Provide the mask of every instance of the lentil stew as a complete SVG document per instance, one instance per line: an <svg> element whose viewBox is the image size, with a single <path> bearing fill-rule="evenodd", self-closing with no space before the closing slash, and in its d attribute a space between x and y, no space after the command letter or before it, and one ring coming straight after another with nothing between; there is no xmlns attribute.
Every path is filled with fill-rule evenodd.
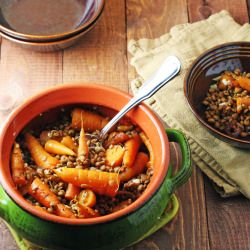
<svg viewBox="0 0 250 250"><path fill-rule="evenodd" d="M36 208L44 212L70 218L90 218L110 214L126 207L136 200L146 189L153 175L154 156L152 150L151 144L145 133L135 124L127 118L122 119L108 135L102 143L98 140L98 133L113 115L113 111L102 107L87 107L62 107L52 122L48 122L46 115L41 114L37 119L47 121L41 126L26 126L18 136L12 150L11 161L12 178L16 186L25 199Z"/></svg>
<svg viewBox="0 0 250 250"><path fill-rule="evenodd" d="M205 98L202 103L205 107L205 117L209 124L213 126L217 129L224 132L229 135L235 138L250 138L250 73L242 72L238 69L235 69L234 72L227 71L223 72L219 77L214 78L214 81L210 86Z"/></svg>

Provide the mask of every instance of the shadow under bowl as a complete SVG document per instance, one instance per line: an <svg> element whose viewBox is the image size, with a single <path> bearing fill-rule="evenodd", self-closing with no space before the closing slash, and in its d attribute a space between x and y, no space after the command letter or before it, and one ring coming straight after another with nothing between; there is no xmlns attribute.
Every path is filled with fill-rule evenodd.
<svg viewBox="0 0 250 250"><path fill-rule="evenodd" d="M103 11L105 0L45 0L41 1L27 0L22 0L18 1L14 0L2 0L0 3L0 31L9 36L31 42L47 42L65 39L73 36L82 32L91 26L94 21L98 19Z"/></svg>
<svg viewBox="0 0 250 250"><path fill-rule="evenodd" d="M250 42L232 42L230 43L226 43L212 48L206 51L195 60L189 69L186 75L184 83L184 93L192 112L201 124L208 129L209 132L219 139L233 146L243 148L250 149L250 136L243 138L235 138L219 130L212 126L206 121L205 116L205 107L202 103L208 91L213 79L218 76L225 71L233 71L238 67L241 71L250 72Z"/></svg>

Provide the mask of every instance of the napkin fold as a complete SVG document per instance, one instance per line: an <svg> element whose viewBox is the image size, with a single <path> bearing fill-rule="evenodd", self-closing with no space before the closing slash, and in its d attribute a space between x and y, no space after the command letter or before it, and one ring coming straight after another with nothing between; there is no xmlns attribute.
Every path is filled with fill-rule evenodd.
<svg viewBox="0 0 250 250"><path fill-rule="evenodd" d="M156 39L150 39L130 40L128 44L128 51L132 54L131 65L136 68L139 77L131 82L131 87L134 94L136 93L145 80L152 75L167 56L175 55L180 59L182 67L180 74L153 96L147 103L170 127L180 129L187 135L191 148L193 160L196 164L213 182L217 191L224 197L236 195L241 193L250 199L250 151L235 148L219 140L210 134L196 119L190 110L185 99L183 90L184 78L187 70L196 57L206 50L212 47L226 42L237 41L250 41L250 24L245 24L242 26L235 22L228 12L224 10L211 16L205 20L190 24L188 23L175 26L169 32Z"/></svg>

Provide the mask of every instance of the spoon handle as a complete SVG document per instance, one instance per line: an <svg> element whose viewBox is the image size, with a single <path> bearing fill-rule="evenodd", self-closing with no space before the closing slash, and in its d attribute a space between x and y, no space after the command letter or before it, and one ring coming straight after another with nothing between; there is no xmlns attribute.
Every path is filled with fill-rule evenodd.
<svg viewBox="0 0 250 250"><path fill-rule="evenodd" d="M178 58L174 56L169 56L163 63L157 71L150 79L146 81L135 96L116 114L101 131L99 136L101 140L104 139L105 136L110 129L130 110L141 102L149 98L150 97L162 87L177 74L180 70L181 66L180 62Z"/></svg>

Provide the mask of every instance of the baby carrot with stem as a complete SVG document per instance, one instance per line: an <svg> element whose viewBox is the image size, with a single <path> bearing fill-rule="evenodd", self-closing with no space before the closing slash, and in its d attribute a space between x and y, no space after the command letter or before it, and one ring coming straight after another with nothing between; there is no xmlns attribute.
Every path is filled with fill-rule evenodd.
<svg viewBox="0 0 250 250"><path fill-rule="evenodd" d="M80 132L79 139L78 153L78 157L84 155L82 156L88 157L89 151L87 143L87 140L85 134L84 128L82 127Z"/></svg>
<svg viewBox="0 0 250 250"><path fill-rule="evenodd" d="M138 134L135 134L134 137L125 142L124 146L125 148L125 150L123 158L123 164L124 166L129 168L132 167L133 164L136 156L138 152L141 142L141 140Z"/></svg>
<svg viewBox="0 0 250 250"><path fill-rule="evenodd" d="M36 164L37 165L43 168L51 169L55 167L59 162L59 160L54 157L53 157L47 152L44 149L35 137L28 133L26 133L25 136L25 141L28 148L30 152L32 157Z"/></svg>
<svg viewBox="0 0 250 250"><path fill-rule="evenodd" d="M22 152L18 143L15 142L13 148L11 156L11 164L12 178L15 184L18 185L24 186L27 182L25 178L24 171L24 163L22 155Z"/></svg>
<svg viewBox="0 0 250 250"><path fill-rule="evenodd" d="M72 120L71 127L75 129L79 129L79 130L83 127L85 131L92 132L98 130L100 130L107 124L108 120L108 119L98 114L85 110L77 108L75 108L72 112Z"/></svg>
<svg viewBox="0 0 250 250"><path fill-rule="evenodd" d="M147 154L143 152L139 152L136 157L132 167L131 168L127 168L123 171L125 172L120 173L120 181L123 182L127 181L140 174L143 172L146 165L149 160L149 158Z"/></svg>
<svg viewBox="0 0 250 250"><path fill-rule="evenodd" d="M74 168L69 168L64 167L60 168L54 169L54 171L60 179L61 178L64 182L71 183L79 187L84 188L90 189L97 193L101 195L106 195L111 197L115 196L119 188L120 181L118 173L104 172L94 170L90 170Z"/></svg>
<svg viewBox="0 0 250 250"><path fill-rule="evenodd" d="M67 155L74 156L76 155L75 152L61 143L55 140L54 140L51 139L46 142L44 147L47 152L50 153L61 155Z"/></svg>

